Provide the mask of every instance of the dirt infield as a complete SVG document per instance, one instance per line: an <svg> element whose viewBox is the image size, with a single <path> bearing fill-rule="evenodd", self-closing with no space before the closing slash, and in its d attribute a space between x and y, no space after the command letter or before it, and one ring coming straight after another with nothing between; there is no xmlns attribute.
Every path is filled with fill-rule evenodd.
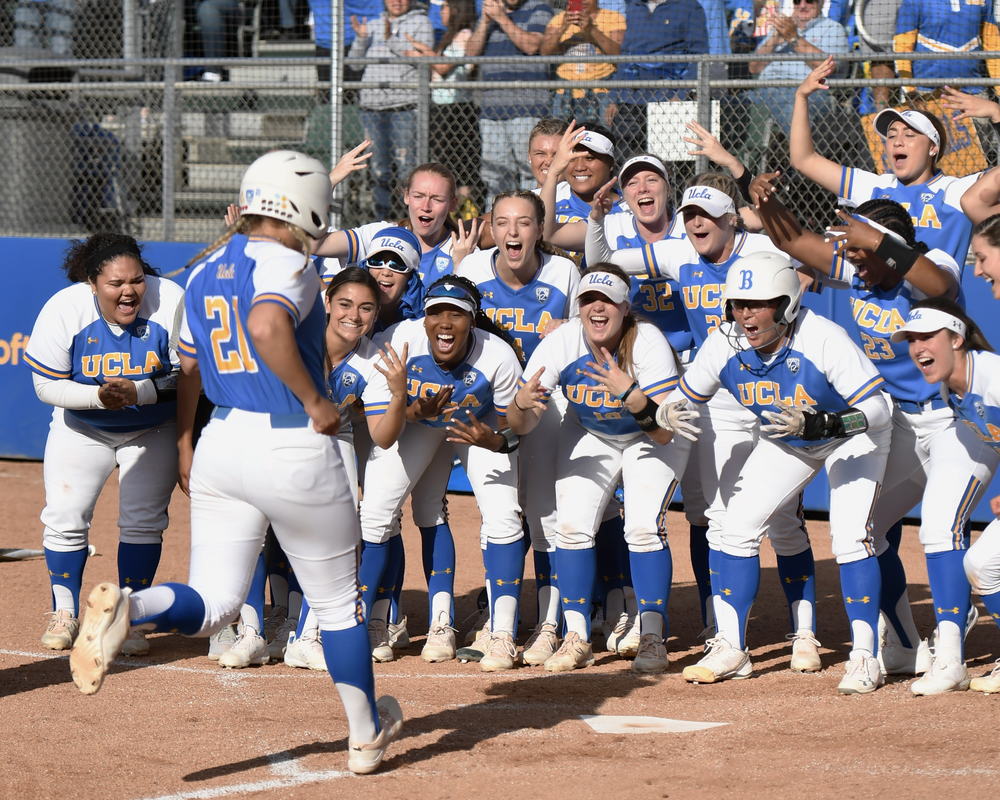
<svg viewBox="0 0 1000 800"><path fill-rule="evenodd" d="M427 620L415 529L405 527L409 559L404 600L414 644L397 662L375 666L379 691L397 696L407 717L404 733L379 774L361 778L346 774L346 726L328 676L275 665L241 671L222 671L205 657L207 642L174 635L154 635L150 657L118 661L100 694L86 698L71 685L66 657L43 652L38 643L48 602L43 561L0 563L3 616L0 650L0 710L5 731L0 798L209 798L222 797L341 798L457 798L511 796L522 798L674 798L704 796L782 796L987 797L1000 790L995 754L1000 728L1000 698L969 693L931 698L912 698L906 680L896 680L869 697L840 697L835 690L847 652L847 628L824 522L811 522L819 579L819 631L825 668L819 675L798 675L787 670L786 614L770 550L765 549L761 590L749 631L756 677L715 686L688 686L679 671L698 659L696 597L688 564L686 526L680 513L671 515L675 576L671 605L670 673L660 678L635 678L624 661L603 653L593 668L568 675L549 675L534 667L486 677L475 664L425 664L418 656ZM40 548L41 464L0 462L4 516L0 546ZM470 614L483 572L478 551L478 512L470 497L452 497L450 504L458 551L458 619ZM720 727L687 733L603 734L590 729L580 715L637 715L726 724ZM100 580L116 580L115 479L98 506L92 539L101 554L89 562L84 590ZM187 576L187 500L177 492L159 579L182 580ZM913 529L905 530L904 559L914 587L918 626L928 631L932 617L922 556ZM980 675L1000 653L1000 633L990 621L981 621L968 642L970 669ZM528 578L525 594L533 601L533 581Z"/></svg>

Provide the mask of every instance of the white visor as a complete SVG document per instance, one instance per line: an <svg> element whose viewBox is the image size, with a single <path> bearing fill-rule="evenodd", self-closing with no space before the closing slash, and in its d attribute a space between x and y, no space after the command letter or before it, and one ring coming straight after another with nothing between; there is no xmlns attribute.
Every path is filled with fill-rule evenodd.
<svg viewBox="0 0 1000 800"><path fill-rule="evenodd" d="M910 311L906 323L891 335L891 341L895 343L904 340L907 333L932 333L943 329L951 331L963 337L967 334L966 324L956 317L941 310L930 308L918 308Z"/></svg>
<svg viewBox="0 0 1000 800"><path fill-rule="evenodd" d="M619 185L623 186L630 176L636 172L646 169L655 172L669 182L668 172L666 167L662 161L654 156L648 155L638 155L627 160L622 166L619 172Z"/></svg>
<svg viewBox="0 0 1000 800"><path fill-rule="evenodd" d="M900 111L893 109L885 109L876 115L873 125L875 130L884 140L887 136L890 125L896 121L902 121L905 125L929 138L936 146L940 147L940 136L926 113L911 109Z"/></svg>
<svg viewBox="0 0 1000 800"><path fill-rule="evenodd" d="M582 277L576 293L577 300L584 294L590 292L596 292L602 294L613 303L618 304L628 301L630 290L628 283L612 273L600 271L586 274Z"/></svg>
<svg viewBox="0 0 1000 800"><path fill-rule="evenodd" d="M708 186L696 185L688 188L684 193L682 202L678 208L678 212L689 207L696 207L705 211L715 219L728 214L736 213L734 201L728 194Z"/></svg>
<svg viewBox="0 0 1000 800"><path fill-rule="evenodd" d="M469 301L461 298L451 297L432 297L425 300L424 307L425 312L434 307L440 305L450 305L461 309L470 314L475 315L475 306Z"/></svg>
<svg viewBox="0 0 1000 800"><path fill-rule="evenodd" d="M611 140L605 136L597 132L587 130L582 137L577 142L575 147L583 147L597 154L613 156L614 150L614 146Z"/></svg>

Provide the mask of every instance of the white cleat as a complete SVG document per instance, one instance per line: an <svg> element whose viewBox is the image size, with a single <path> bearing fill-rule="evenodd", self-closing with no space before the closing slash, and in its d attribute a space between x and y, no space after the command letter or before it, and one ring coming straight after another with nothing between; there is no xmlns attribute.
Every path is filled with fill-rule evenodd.
<svg viewBox="0 0 1000 800"><path fill-rule="evenodd" d="M822 670L822 665L819 652L820 644L812 631L803 629L787 636L792 642L792 651L790 663L790 669L797 672L808 673L818 672Z"/></svg>
<svg viewBox="0 0 1000 800"><path fill-rule="evenodd" d="M143 631L133 628L129 633L122 645L121 654L127 656L134 657L147 655L150 651L150 646L145 634Z"/></svg>
<svg viewBox="0 0 1000 800"><path fill-rule="evenodd" d="M515 669L517 658L517 651L511 634L504 632L498 632L491 635L486 651L479 662L481 671L486 672L495 672Z"/></svg>
<svg viewBox="0 0 1000 800"><path fill-rule="evenodd" d="M376 704L381 730L374 741L366 744L356 744L349 741L348 758L348 769L355 774L369 774L375 771L383 761L387 748L398 736L402 729L403 715L400 706L394 697L386 695L378 699Z"/></svg>
<svg viewBox="0 0 1000 800"><path fill-rule="evenodd" d="M753 669L748 651L733 646L723 637L717 636L706 641L707 654L697 663L684 669L682 675L686 681L694 683L713 683L729 679L745 679L752 675Z"/></svg>
<svg viewBox="0 0 1000 800"><path fill-rule="evenodd" d="M45 631L40 639L41 645L47 649L54 650L67 650L71 649L79 631L80 624L77 618L73 616L72 611L65 609L60 609L46 614L48 620Z"/></svg>
<svg viewBox="0 0 1000 800"><path fill-rule="evenodd" d="M978 677L972 679L969 686L970 690L987 694L1000 693L1000 660L998 660L993 670L988 674Z"/></svg>
<svg viewBox="0 0 1000 800"><path fill-rule="evenodd" d="M970 686L971 678L964 664L959 661L947 663L941 658L935 658L931 667L923 676L912 683L910 689L913 694L919 696L928 696L941 694L954 691L966 691Z"/></svg>
<svg viewBox="0 0 1000 800"><path fill-rule="evenodd" d="M296 638L293 634L290 638L283 657L285 665L292 667L308 669L318 671L326 671L327 667L321 641L318 635L318 631L304 632L302 637Z"/></svg>
<svg viewBox="0 0 1000 800"><path fill-rule="evenodd" d="M79 633L69 658L70 668L74 682L83 694L94 694L99 690L114 658L120 651L129 631L129 589L122 589L109 581L94 587L86 601L86 609Z"/></svg>
<svg viewBox="0 0 1000 800"><path fill-rule="evenodd" d="M379 619L371 619L368 624L368 634L372 660L378 663L384 663L394 661L394 654L392 648L389 643L387 624L385 620Z"/></svg>
<svg viewBox="0 0 1000 800"><path fill-rule="evenodd" d="M388 622L387 626L388 640L390 647L394 650L399 650L407 648L410 644L410 639L407 628L407 617L403 615L397 623Z"/></svg>
<svg viewBox="0 0 1000 800"><path fill-rule="evenodd" d="M846 666L846 672L844 677L838 685L838 692L842 694L865 694L873 692L884 684L884 679L879 661L873 657L863 653L853 654Z"/></svg>
<svg viewBox="0 0 1000 800"><path fill-rule="evenodd" d="M437 622L432 625L427 635L426 640L421 652L421 658L427 663L437 663L454 659L456 655L456 638L457 630L451 625L446 613L442 612Z"/></svg>
<svg viewBox="0 0 1000 800"><path fill-rule="evenodd" d="M239 669L246 668L253 665L260 666L268 664L270 659L266 640L254 629L241 626L235 642L217 661L222 668Z"/></svg>
<svg viewBox="0 0 1000 800"><path fill-rule="evenodd" d="M571 631L566 634L562 644L557 651L544 662L544 669L549 672L567 672L592 666L595 661L592 649L591 643L581 639L578 633Z"/></svg>
<svg viewBox="0 0 1000 800"><path fill-rule="evenodd" d="M540 666L559 649L560 644L555 623L541 622L537 626L525 644L521 659L527 666Z"/></svg>
<svg viewBox="0 0 1000 800"><path fill-rule="evenodd" d="M221 656L230 649L237 639L237 627L235 623L230 623L222 628L210 637L209 644L208 659L214 661L218 661Z"/></svg>

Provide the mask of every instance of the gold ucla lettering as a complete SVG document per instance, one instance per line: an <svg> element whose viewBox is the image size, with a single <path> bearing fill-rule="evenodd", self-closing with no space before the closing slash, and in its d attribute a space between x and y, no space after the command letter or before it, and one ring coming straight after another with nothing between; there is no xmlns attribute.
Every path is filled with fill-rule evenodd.
<svg viewBox="0 0 1000 800"><path fill-rule="evenodd" d="M754 403L754 399L753 382L749 383L742 383L738 384L739 398L740 402L745 406L752 406Z"/></svg>
<svg viewBox="0 0 1000 800"><path fill-rule="evenodd" d="M101 357L98 355L86 355L82 357L81 369L82 374L87 377L97 377L100 373L100 365Z"/></svg>
<svg viewBox="0 0 1000 800"><path fill-rule="evenodd" d="M153 351L149 351L146 355L146 359L143 371L144 374L151 374L162 366L162 363L157 353Z"/></svg>
<svg viewBox="0 0 1000 800"><path fill-rule="evenodd" d="M684 286L682 289L684 303L686 308L693 309L698 307L699 294L699 287L695 286Z"/></svg>
<svg viewBox="0 0 1000 800"><path fill-rule="evenodd" d="M102 358L102 372L105 377L118 377L122 372L122 368L121 363L123 354L119 353L105 353Z"/></svg>
<svg viewBox="0 0 1000 800"><path fill-rule="evenodd" d="M721 306L722 288L719 284L706 284L702 286L701 297L701 304L702 308L715 308Z"/></svg>
<svg viewBox="0 0 1000 800"><path fill-rule="evenodd" d="M919 227L928 227L938 229L942 227L935 208L931 205L927 204L923 208L919 222L914 223Z"/></svg>
<svg viewBox="0 0 1000 800"><path fill-rule="evenodd" d="M782 396L781 385L773 381L751 381L738 384L739 401L745 406L775 406L781 404L800 407L807 406L815 406L815 401L801 384L795 384L793 396Z"/></svg>

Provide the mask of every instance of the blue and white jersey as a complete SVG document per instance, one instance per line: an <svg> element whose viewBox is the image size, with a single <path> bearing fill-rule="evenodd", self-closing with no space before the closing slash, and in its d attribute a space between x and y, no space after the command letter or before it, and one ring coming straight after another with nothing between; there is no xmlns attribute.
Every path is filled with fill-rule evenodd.
<svg viewBox="0 0 1000 800"><path fill-rule="evenodd" d="M677 282L665 277L642 277L630 276L630 300L632 312L655 325L668 339L676 352L682 352L690 348L694 340L686 318L679 302L679 288ZM648 245L639 233L632 213L626 208L624 212L608 214L604 220L605 237L613 250L640 249ZM667 236L663 241L685 239L686 235L681 218L675 216Z"/></svg>
<svg viewBox="0 0 1000 800"><path fill-rule="evenodd" d="M1000 355L985 351L970 351L966 353L967 361L967 390L963 397L953 392L948 393L947 384L941 384L940 390L960 421L975 430L979 438L1000 454Z"/></svg>
<svg viewBox="0 0 1000 800"><path fill-rule="evenodd" d="M926 382L909 355L908 342L891 343L891 335L904 325L913 303L926 298L925 294L905 280L890 289L869 287L857 276L855 268L842 251L834 260L829 277L821 276L820 284L847 289L854 323L848 332L885 380L885 391L897 400L920 403L933 399L937 393L936 389ZM950 272L960 284L959 266L945 251L933 250L925 254L931 261ZM965 304L959 296L959 304Z"/></svg>
<svg viewBox="0 0 1000 800"><path fill-rule="evenodd" d="M585 222L590 214L592 208L589 203L573 192L568 182L562 180L557 186L555 208L556 222L560 224L580 222ZM610 213L631 213L623 199L618 198L613 205Z"/></svg>
<svg viewBox="0 0 1000 800"><path fill-rule="evenodd" d="M341 415L341 425L338 433L348 432L352 429L351 409L358 400L365 402L367 398L366 391L375 376L382 377L374 365L381 360L380 348L369 338L362 338L351 353L331 370L327 378L328 398L336 404ZM389 403L366 405L366 414L373 415L384 414Z"/></svg>
<svg viewBox="0 0 1000 800"><path fill-rule="evenodd" d="M179 347L180 353L197 359L206 397L217 406L274 414L305 414L301 402L260 358L248 333L247 322L251 309L260 303L273 303L286 310L295 325L295 341L304 364L319 393L326 395L325 356L325 312L320 293L321 281L312 263L304 264L304 256L271 239L251 238L237 233L228 243L211 254L193 270L188 281Z"/></svg>
<svg viewBox="0 0 1000 800"><path fill-rule="evenodd" d="M466 277L476 284L482 296L482 310L500 327L510 332L519 355L524 360L529 358L541 340L540 332L553 319L568 319L578 311L575 297L580 278L579 271L574 263L565 257L538 252L540 265L532 281L519 289L512 288L495 272L498 249L476 251L463 260L456 274Z"/></svg>
<svg viewBox="0 0 1000 800"><path fill-rule="evenodd" d="M598 363L602 358L592 352L585 338L582 321L577 317L562 325L542 341L529 360L524 374L531 376L544 367L540 383L550 394L558 385L585 429L604 438L624 442L630 441L642 434L632 415L617 398L584 373L589 370L588 362ZM660 402L678 384L678 372L676 360L664 336L651 323L639 322L632 352L634 377L643 393L656 402Z"/></svg>
<svg viewBox="0 0 1000 800"><path fill-rule="evenodd" d="M648 278L668 279L678 286L687 322L696 346L701 346L711 332L721 324L724 318L723 298L727 274L731 266L745 256L760 252L782 253L766 235L737 232L731 254L725 261L717 264L708 261L698 254L689 239L667 239L643 246L642 261ZM629 257L617 252L612 260L616 263ZM633 253L631 259L637 259Z"/></svg>
<svg viewBox="0 0 1000 800"><path fill-rule="evenodd" d="M779 411L779 403L834 412L841 411L853 406L882 389L884 380L840 325L802 308L786 345L776 354L763 354L751 349L734 323L725 322L709 335L680 381L680 391L694 403L706 403L723 386L744 406L760 418L764 410ZM831 440L808 441L786 436L781 442L794 447L814 446Z"/></svg>
<svg viewBox="0 0 1000 800"><path fill-rule="evenodd" d="M975 183L982 173L959 177L939 173L926 183L904 185L891 173L879 175L858 169L843 166L839 193L841 200L855 206L872 199L885 198L898 202L909 212L916 231L916 239L925 243L929 248L944 250L959 264L964 264L968 255L973 225L961 208L960 200L965 191Z"/></svg>
<svg viewBox="0 0 1000 800"><path fill-rule="evenodd" d="M389 341L396 352L401 354L404 344L408 345L407 374L408 382L407 391L410 404L420 397L435 395L448 385L454 387L451 399L441 416L420 420L420 424L438 428L445 428L455 415L461 421L467 421L467 411L471 411L477 419L491 421L494 415L502 428L505 424L506 411L517 390L522 369L513 350L503 339L474 327L470 332L471 346L462 362L452 370L444 370L435 362L422 320L406 320L388 329L378 341ZM371 378L365 400L366 414L384 413L390 400L390 393L384 377L378 373Z"/></svg>
<svg viewBox="0 0 1000 800"><path fill-rule="evenodd" d="M59 291L46 302L36 319L24 357L25 362L34 373L51 380L69 380L86 385L99 386L114 377L123 377L136 382L169 373L180 363L175 349L184 291L171 281L154 276L145 276L146 289L136 320L125 328L107 322L103 317L89 283L76 283ZM113 410L82 410L66 409L65 413L100 430L126 432L157 426L176 417L176 403L158 403Z"/></svg>

